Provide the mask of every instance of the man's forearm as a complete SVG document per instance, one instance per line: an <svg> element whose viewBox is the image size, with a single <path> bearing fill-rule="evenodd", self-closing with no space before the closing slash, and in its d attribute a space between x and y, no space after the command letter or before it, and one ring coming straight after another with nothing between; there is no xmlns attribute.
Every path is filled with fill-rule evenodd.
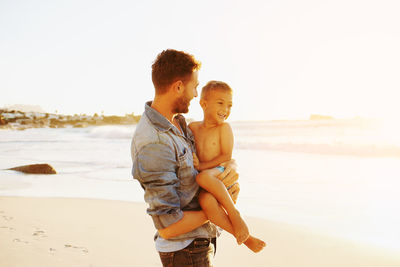
<svg viewBox="0 0 400 267"><path fill-rule="evenodd" d="M159 230L158 231L161 237L165 239L173 238L174 237L191 231L199 227L208 221L208 219L204 212L202 210L200 211L184 211L183 214L184 214L182 219L167 227Z"/></svg>
<svg viewBox="0 0 400 267"><path fill-rule="evenodd" d="M218 166L222 163L231 160L231 154L222 154L209 161L205 162L201 162L200 165L199 171L205 170L206 169L210 169Z"/></svg>

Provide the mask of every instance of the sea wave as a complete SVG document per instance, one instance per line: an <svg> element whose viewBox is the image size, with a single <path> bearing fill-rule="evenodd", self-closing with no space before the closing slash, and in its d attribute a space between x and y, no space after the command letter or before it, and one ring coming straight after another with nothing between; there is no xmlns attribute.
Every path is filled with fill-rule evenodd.
<svg viewBox="0 0 400 267"><path fill-rule="evenodd" d="M321 144L299 143L253 143L241 142L239 141L235 143L235 149L258 150L264 150L288 152L319 154L342 155L354 156L361 157L393 157L400 158L400 147L395 145L391 145L361 144L344 144L340 143L332 144Z"/></svg>
<svg viewBox="0 0 400 267"><path fill-rule="evenodd" d="M348 121L324 121L320 122L310 121L257 122L252 122L232 123L235 139L235 149L269 150L274 151L293 152L319 154L346 155L364 157L400 157L400 143L388 140L377 135L377 128L365 123L365 121ZM130 140L135 130L135 125L128 126L104 126L91 128L86 132L86 136L90 138L109 139L121 139Z"/></svg>
<svg viewBox="0 0 400 267"><path fill-rule="evenodd" d="M98 127L92 127L88 133L88 137L94 138L115 139L131 139L133 135L135 128L135 126L102 126Z"/></svg>

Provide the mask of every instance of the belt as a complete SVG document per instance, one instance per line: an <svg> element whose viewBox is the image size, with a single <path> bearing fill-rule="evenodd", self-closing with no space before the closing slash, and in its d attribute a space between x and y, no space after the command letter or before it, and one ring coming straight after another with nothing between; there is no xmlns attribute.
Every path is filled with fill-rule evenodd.
<svg viewBox="0 0 400 267"><path fill-rule="evenodd" d="M196 248L207 247L211 244L210 243L214 245L214 255L216 252L216 238L197 238L193 240L186 248Z"/></svg>

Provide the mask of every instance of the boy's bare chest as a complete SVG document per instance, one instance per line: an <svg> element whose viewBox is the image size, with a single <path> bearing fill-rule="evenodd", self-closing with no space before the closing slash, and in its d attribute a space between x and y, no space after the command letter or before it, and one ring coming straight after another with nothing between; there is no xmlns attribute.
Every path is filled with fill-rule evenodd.
<svg viewBox="0 0 400 267"><path fill-rule="evenodd" d="M209 161L221 154L220 139L220 132L218 128L212 128L214 129L199 130L196 136L196 147L198 155L200 161Z"/></svg>

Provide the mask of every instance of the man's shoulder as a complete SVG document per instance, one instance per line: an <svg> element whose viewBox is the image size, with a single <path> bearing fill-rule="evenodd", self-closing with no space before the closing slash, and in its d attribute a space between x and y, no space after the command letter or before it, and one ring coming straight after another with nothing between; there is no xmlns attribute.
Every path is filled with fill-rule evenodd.
<svg viewBox="0 0 400 267"><path fill-rule="evenodd" d="M135 140L153 138L157 136L157 130L147 117L148 116L142 116L140 120L136 126L135 131L133 137Z"/></svg>
<svg viewBox="0 0 400 267"><path fill-rule="evenodd" d="M139 150L143 147L149 144L153 144L168 145L171 143L169 140L168 136L166 136L165 132L159 131L151 122L146 116L142 116L142 117L136 127L134 134L133 133L132 143L136 148L136 150Z"/></svg>
<svg viewBox="0 0 400 267"><path fill-rule="evenodd" d="M133 137L132 141L138 149L148 144L153 143L159 143L160 141L160 137L159 132L146 116L142 116L142 117L136 127Z"/></svg>

